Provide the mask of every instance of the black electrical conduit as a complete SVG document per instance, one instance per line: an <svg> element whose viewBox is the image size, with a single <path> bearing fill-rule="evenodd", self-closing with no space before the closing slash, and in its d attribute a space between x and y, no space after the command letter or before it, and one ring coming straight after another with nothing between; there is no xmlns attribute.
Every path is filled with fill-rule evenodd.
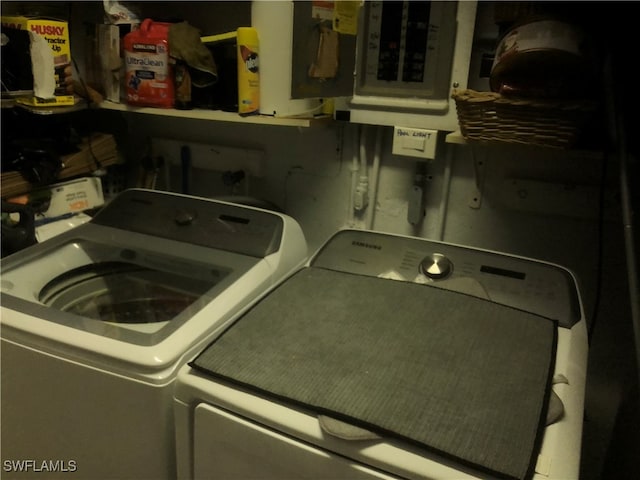
<svg viewBox="0 0 640 480"><path fill-rule="evenodd" d="M609 126L613 143L619 162L619 181L623 232L630 301L630 309L636 355L636 369L640 386L640 284L638 278L638 261L636 256L635 247L633 217L634 213L632 204L629 174L631 159L627 149L627 143L624 114L621 109L619 93L616 89L614 60L610 55L605 64L605 76L604 81Z"/></svg>

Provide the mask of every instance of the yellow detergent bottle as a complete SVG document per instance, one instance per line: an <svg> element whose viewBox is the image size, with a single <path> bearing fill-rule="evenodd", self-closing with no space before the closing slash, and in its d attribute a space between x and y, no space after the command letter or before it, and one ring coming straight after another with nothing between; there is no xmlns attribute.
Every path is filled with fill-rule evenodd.
<svg viewBox="0 0 640 480"><path fill-rule="evenodd" d="M238 73L238 110L240 115L259 114L260 98L259 52L257 29L251 27L241 27L237 29L237 51Z"/></svg>

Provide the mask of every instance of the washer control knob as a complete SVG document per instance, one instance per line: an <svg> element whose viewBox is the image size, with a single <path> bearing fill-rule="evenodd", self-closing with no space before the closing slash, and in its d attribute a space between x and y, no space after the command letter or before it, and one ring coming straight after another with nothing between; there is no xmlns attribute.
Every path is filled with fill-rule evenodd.
<svg viewBox="0 0 640 480"><path fill-rule="evenodd" d="M419 265L419 271L431 279L442 279L450 275L453 269L453 264L448 258L441 254L437 253L433 253L424 258Z"/></svg>
<svg viewBox="0 0 640 480"><path fill-rule="evenodd" d="M176 224L180 226L186 226L192 224L195 219L197 218L197 213L185 210L181 210L176 213L174 219Z"/></svg>

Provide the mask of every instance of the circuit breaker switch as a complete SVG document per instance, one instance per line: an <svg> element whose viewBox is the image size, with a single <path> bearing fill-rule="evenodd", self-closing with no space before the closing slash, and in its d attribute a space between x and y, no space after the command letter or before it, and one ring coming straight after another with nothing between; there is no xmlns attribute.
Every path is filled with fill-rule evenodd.
<svg viewBox="0 0 640 480"><path fill-rule="evenodd" d="M401 127L395 126L394 131L392 154L397 155L416 157L426 159L434 159L435 157L438 132L434 130Z"/></svg>

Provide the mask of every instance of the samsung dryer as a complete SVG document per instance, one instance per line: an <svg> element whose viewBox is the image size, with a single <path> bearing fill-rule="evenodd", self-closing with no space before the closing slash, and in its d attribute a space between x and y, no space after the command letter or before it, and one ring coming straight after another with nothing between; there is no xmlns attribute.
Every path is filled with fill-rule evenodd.
<svg viewBox="0 0 640 480"><path fill-rule="evenodd" d="M177 375L175 409L179 478L270 479L295 478L327 478L460 479L465 478L578 479L588 346L583 309L575 278L569 270L553 264L505 254L416 238L368 231L344 230L333 236L304 267L269 292L233 323Z"/></svg>
<svg viewBox="0 0 640 480"><path fill-rule="evenodd" d="M121 193L88 222L2 260L1 327L2 466L7 478L60 476L64 472L74 471L79 478L175 479L174 428L172 401L173 384L180 367L208 344L237 315L249 307L259 295L305 263L308 249L299 223L285 215L251 207L171 193L134 189Z"/></svg>

